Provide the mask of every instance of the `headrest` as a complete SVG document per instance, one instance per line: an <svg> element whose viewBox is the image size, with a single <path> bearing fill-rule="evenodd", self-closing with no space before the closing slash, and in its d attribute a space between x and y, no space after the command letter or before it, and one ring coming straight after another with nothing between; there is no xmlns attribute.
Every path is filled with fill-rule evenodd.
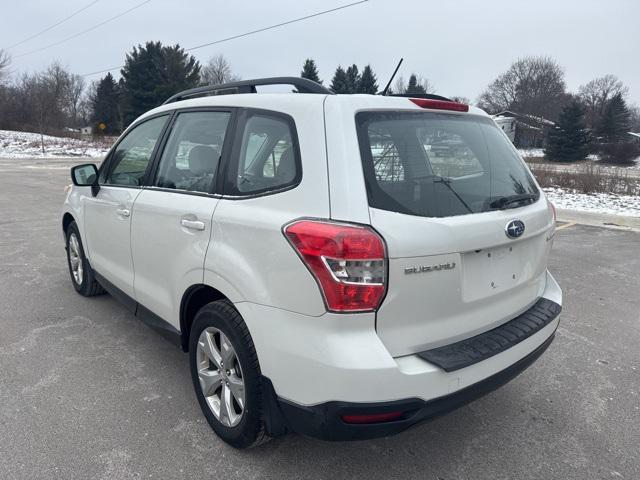
<svg viewBox="0 0 640 480"><path fill-rule="evenodd" d="M189 151L188 159L189 169L196 175L211 174L215 173L220 155L219 151L211 146L201 145L197 145Z"/></svg>
<svg viewBox="0 0 640 480"><path fill-rule="evenodd" d="M292 147L288 147L282 154L277 168L276 177L279 181L286 182L292 181L295 177L295 173L296 169L295 162L294 152Z"/></svg>

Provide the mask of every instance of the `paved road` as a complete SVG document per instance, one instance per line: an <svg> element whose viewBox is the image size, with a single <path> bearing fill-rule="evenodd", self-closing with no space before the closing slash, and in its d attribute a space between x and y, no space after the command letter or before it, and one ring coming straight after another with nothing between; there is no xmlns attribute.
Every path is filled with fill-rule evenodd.
<svg viewBox="0 0 640 480"><path fill-rule="evenodd" d="M66 269L57 215L67 177L65 162L0 161L0 478L6 479L253 478L364 478L368 480L396 478L447 479L639 479L640 475L639 441L640 429L640 234L592 227L571 226L559 231L550 267L564 288L566 299L563 320L554 344L536 364L507 386L451 414L391 438L355 443L325 443L292 435L272 441L260 449L238 453L218 441L202 417L190 383L186 356L138 321L108 295L88 300L74 293Z"/></svg>

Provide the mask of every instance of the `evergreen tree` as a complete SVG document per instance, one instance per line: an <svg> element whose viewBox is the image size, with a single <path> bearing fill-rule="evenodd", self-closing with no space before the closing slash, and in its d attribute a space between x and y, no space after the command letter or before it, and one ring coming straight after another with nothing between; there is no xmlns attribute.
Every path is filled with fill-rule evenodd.
<svg viewBox="0 0 640 480"><path fill-rule="evenodd" d="M177 45L163 47L162 52L162 61L160 70L161 74L162 83L156 86L155 92L161 103L169 97L180 91L198 86L200 83L200 75L201 67L198 61L193 56L186 53L183 48Z"/></svg>
<svg viewBox="0 0 640 480"><path fill-rule="evenodd" d="M305 78L316 82L322 84L322 80L320 80L317 68L315 63L313 59L306 59L302 70L300 74L301 78Z"/></svg>
<svg viewBox="0 0 640 480"><path fill-rule="evenodd" d="M357 89L358 93L373 94L377 94L378 88L376 77L371 68L370 65L366 65L364 68L360 78L359 84Z"/></svg>
<svg viewBox="0 0 640 480"><path fill-rule="evenodd" d="M597 129L597 133L604 138L606 142L615 143L624 139L629 129L629 125L630 113L622 94L618 93L611 98L607 103Z"/></svg>
<svg viewBox="0 0 640 480"><path fill-rule="evenodd" d="M405 93L410 94L425 94L427 93L425 89L422 85L418 83L418 80L416 74L411 74Z"/></svg>
<svg viewBox="0 0 640 480"><path fill-rule="evenodd" d="M589 152L589 143L590 139L589 132L586 128L584 110L578 101L574 100L563 108L560 114L559 119L555 127L549 134L547 145L545 149L545 156L554 161L573 161L585 159Z"/></svg>
<svg viewBox="0 0 640 480"><path fill-rule="evenodd" d="M189 55L178 45L171 47L162 46L161 42L148 42L143 46L139 45L132 50L126 57L125 65L121 71L123 80L122 101L123 118L126 126L141 114L159 105L170 96L179 91L195 87L200 83L200 65L193 56Z"/></svg>
<svg viewBox="0 0 640 480"><path fill-rule="evenodd" d="M98 82L95 92L90 98L92 114L92 122L94 126L94 131L107 134L114 134L120 132L120 121L118 108L119 100L119 87L111 73L107 73L107 75ZM102 123L105 129L99 128Z"/></svg>
<svg viewBox="0 0 640 480"><path fill-rule="evenodd" d="M339 65L336 70L333 78L331 84L331 89L335 94L349 93L348 88L347 75L344 69Z"/></svg>
<svg viewBox="0 0 640 480"><path fill-rule="evenodd" d="M358 91L360 80L360 76L357 65L354 64L346 69L346 78L347 92L344 93L357 93Z"/></svg>

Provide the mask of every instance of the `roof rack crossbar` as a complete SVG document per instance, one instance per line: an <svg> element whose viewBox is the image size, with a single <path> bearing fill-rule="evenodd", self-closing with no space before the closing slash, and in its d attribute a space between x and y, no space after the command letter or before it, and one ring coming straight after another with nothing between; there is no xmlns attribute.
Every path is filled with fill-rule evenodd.
<svg viewBox="0 0 640 480"><path fill-rule="evenodd" d="M327 94L334 94L330 90L316 82L308 79L297 77L272 77L249 80L245 80L216 85L204 86L183 91L176 94L167 99L163 104L167 104L193 97L207 94L214 95L218 95L242 93L257 93L256 86L275 85L292 85L300 93Z"/></svg>

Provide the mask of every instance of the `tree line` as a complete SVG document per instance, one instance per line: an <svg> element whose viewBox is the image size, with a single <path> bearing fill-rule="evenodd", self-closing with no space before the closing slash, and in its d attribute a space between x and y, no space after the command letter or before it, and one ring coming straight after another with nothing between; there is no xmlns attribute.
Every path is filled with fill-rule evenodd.
<svg viewBox="0 0 640 480"><path fill-rule="evenodd" d="M545 152L550 159L560 161L571 161L584 159L590 153L597 153L605 160L620 163L629 163L640 154L640 148L627 133L631 131L640 132L640 108L627 103L629 89L619 78L610 74L594 79L579 87L577 92L569 92L566 86L564 69L551 58L542 56L520 58L512 64L507 71L497 77L478 98L478 106L493 114L508 110L537 117L542 117L555 122L555 126L550 131Z"/></svg>
<svg viewBox="0 0 640 480"><path fill-rule="evenodd" d="M9 73L11 58L0 49L0 129L35 131L42 133L59 133L65 129L92 126L95 133L118 134L141 114L159 105L170 96L178 91L204 85L223 83L240 79L233 72L229 63L222 55L214 56L204 65L187 53L179 45L165 46L158 42L149 42L136 46L127 54L118 80L109 72L100 79L88 84L82 76L72 73L58 62L54 62L43 71L35 73L25 73L12 79Z"/></svg>
<svg viewBox="0 0 640 480"><path fill-rule="evenodd" d="M91 83L55 62L41 72L9 76L10 57L0 49L0 128L22 130L53 131L65 128L91 125L95 132L118 134L139 115L159 105L170 96L178 91L202 85L219 84L240 79L224 56L218 54L204 65L178 45L169 46L151 41L134 47L127 54L118 79L110 73ZM551 57L532 56L516 60L505 72L497 76L478 97L477 104L491 114L509 110L522 114L545 118L557 122L549 137L548 154L558 159L574 159L594 150L593 145L625 143L628 131L640 131L640 112L637 106L628 104L628 88L615 75L605 75L580 86L577 92L568 92L563 68ZM353 64L346 67L338 65L327 85L334 93L351 94L379 94L381 86L371 64L361 68ZM410 94L435 93L434 85L426 77L412 72L406 81L402 76L396 78L389 93ZM323 84L315 60L308 57L303 63L300 76ZM449 97L455 100L469 103L465 97Z"/></svg>
<svg viewBox="0 0 640 480"><path fill-rule="evenodd" d="M23 130L61 129L66 126L79 123L87 114L83 95L85 90L86 82L81 76L70 73L56 61L43 71L36 73L23 73L13 83L7 84L6 75L2 75L2 71L7 69L0 68L0 128Z"/></svg>
<svg viewBox="0 0 640 480"><path fill-rule="evenodd" d="M109 72L97 81L87 83L82 76L72 73L58 62L53 63L43 71L31 74L25 73L9 82L10 57L0 49L0 129L32 130L44 133L58 133L64 129L91 126L94 132L113 135L119 133L141 114L159 105L170 96L179 91L199 86L219 84L239 80L239 76L234 73L230 64L223 55L214 56L204 65L178 45L170 46L163 45L159 42L147 42L132 48L127 54L119 78ZM361 70L354 64L345 68L337 66L329 87L336 93L354 93L375 94L379 93L378 79L371 66L366 64ZM390 91L411 94L430 93L435 90L429 80L416 74L411 74L407 82L399 76ZM314 59L307 59L303 64L301 76L322 83Z"/></svg>
<svg viewBox="0 0 640 480"><path fill-rule="evenodd" d="M329 88L336 94L379 94L379 86L377 82L377 77L372 68L369 64L363 67L361 74L356 64L353 64L345 69L340 64L336 69L331 80ZM406 94L421 94L434 93L435 89L428 79L417 75L416 73L412 73L407 83L402 76L398 77L395 82L393 87L388 90L389 94L395 93ZM320 78L315 61L309 57L304 62L300 76L314 81L321 84L325 83Z"/></svg>

